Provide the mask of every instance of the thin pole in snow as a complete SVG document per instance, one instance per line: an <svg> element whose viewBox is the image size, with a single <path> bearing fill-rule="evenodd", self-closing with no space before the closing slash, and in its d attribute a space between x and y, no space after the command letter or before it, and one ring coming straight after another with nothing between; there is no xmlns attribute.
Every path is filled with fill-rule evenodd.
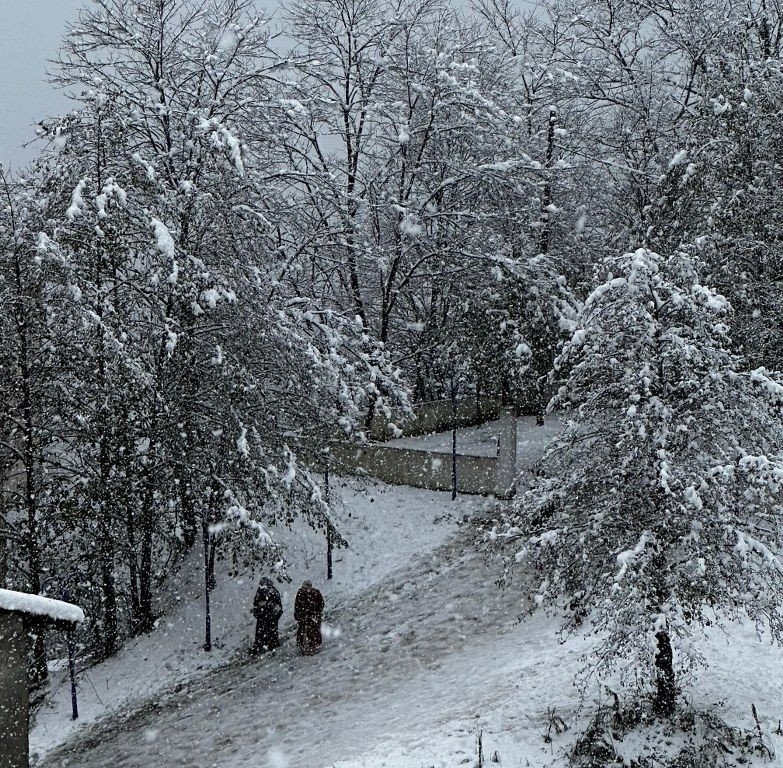
<svg viewBox="0 0 783 768"><path fill-rule="evenodd" d="M73 631L68 631L67 636L68 662L70 680L72 713L72 720L76 720L79 716L78 709L77 693L75 673L74 644L73 635Z"/></svg>
<svg viewBox="0 0 783 768"><path fill-rule="evenodd" d="M209 547L210 541L209 526L206 517L202 521L202 528L204 552L204 578L205 600L205 637L204 650L210 652L212 648L211 635L210 591L209 586Z"/></svg>
<svg viewBox="0 0 783 768"><path fill-rule="evenodd" d="M451 470L452 492L452 500L455 500L457 496L457 408L456 385L452 376L451 385L451 399L452 421L452 457Z"/></svg>
<svg viewBox="0 0 783 768"><path fill-rule="evenodd" d="M72 720L76 720L79 716L78 709L77 692L75 672L75 648L73 634L73 630L67 630L66 639L68 658L68 664L70 683L72 714ZM63 600L70 603L70 596L68 590L63 590Z"/></svg>
<svg viewBox="0 0 783 768"><path fill-rule="evenodd" d="M332 530L331 523L327 521L327 580L331 580L333 575L333 551ZM330 500L330 487L329 464L329 453L327 449L325 453L324 476L325 498L328 507Z"/></svg>

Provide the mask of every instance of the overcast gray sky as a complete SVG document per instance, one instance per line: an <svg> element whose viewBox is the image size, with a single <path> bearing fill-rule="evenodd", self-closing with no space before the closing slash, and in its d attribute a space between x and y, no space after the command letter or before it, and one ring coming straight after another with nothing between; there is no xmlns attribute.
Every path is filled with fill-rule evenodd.
<svg viewBox="0 0 783 768"><path fill-rule="evenodd" d="M46 81L47 61L55 55L65 30L66 22L76 19L79 9L86 4L86 0L0 0L0 163L7 167L17 167L31 160L37 151L35 146L25 148L21 146L34 137L35 123L44 117L60 113L68 109L68 100ZM276 7L276 0L257 0L257 7L268 10Z"/></svg>
<svg viewBox="0 0 783 768"><path fill-rule="evenodd" d="M17 166L31 160L36 148L21 149L21 145L34 137L35 122L48 115L61 112L68 107L66 99L46 82L47 60L55 54L65 29L66 22L75 18L84 0L0 0L0 125L0 162L7 166Z"/></svg>

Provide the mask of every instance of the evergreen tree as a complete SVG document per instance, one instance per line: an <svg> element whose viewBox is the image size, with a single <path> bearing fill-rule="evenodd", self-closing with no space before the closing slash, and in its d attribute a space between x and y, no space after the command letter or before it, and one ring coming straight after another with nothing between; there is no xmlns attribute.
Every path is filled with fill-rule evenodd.
<svg viewBox="0 0 783 768"><path fill-rule="evenodd" d="M668 258L641 249L609 264L610 276L586 299L576 330L554 365L563 382L550 406L565 413L567 428L543 458L542 474L513 509L509 526L500 538L517 543L516 562L531 561L544 576L534 601L568 606L564 627L572 630L586 620L603 638L597 657L604 671L620 657L634 659L626 673L644 677L654 669L654 711L667 716L675 710L678 671L693 661L693 648L682 641L698 626L748 616L777 640L783 639L783 566L778 557L783 541L783 464L777 455L783 440L783 386L762 369L743 373L729 349L727 300L699 281L696 258L682 251Z"/></svg>

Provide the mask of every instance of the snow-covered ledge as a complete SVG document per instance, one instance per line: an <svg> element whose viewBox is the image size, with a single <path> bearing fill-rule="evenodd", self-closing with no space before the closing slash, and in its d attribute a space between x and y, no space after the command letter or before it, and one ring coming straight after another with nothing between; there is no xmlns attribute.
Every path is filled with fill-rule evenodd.
<svg viewBox="0 0 783 768"><path fill-rule="evenodd" d="M29 760L28 730L29 726L28 673L28 628L37 627L52 625L59 629L69 630L85 619L80 607L68 603L30 594L0 589L0 746L0 768L28 768Z"/></svg>
<svg viewBox="0 0 783 768"><path fill-rule="evenodd" d="M15 612L48 620L52 622L63 622L73 624L84 622L85 617L82 609L73 604L36 595L4 589L0 589L0 612Z"/></svg>

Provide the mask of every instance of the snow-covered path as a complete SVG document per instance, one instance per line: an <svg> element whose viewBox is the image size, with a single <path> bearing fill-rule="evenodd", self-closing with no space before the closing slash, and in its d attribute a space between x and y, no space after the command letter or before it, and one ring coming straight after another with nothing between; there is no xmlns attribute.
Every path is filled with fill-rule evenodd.
<svg viewBox="0 0 783 768"><path fill-rule="evenodd" d="M497 567L487 565L471 545L469 533L461 532L442 547L415 560L326 617L329 625L340 632L327 639L320 656L305 659L297 655L289 632L286 644L273 655L254 662L241 659L184 685L132 712L120 713L50 755L44 765L58 766L65 757L84 768L177 766L241 768L275 765L276 756L284 755L287 768L329 766L343 760L359 760L369 752L414 749L417 739L436 737L453 754L471 743L472 733L464 725L482 721L490 711L517 698L519 686L523 686L531 715L552 702L552 673L559 677L556 688L565 692L574 669L574 648L564 651L570 662L540 674L559 649L552 633L541 631L542 620L518 624L518 592L497 589Z"/></svg>
<svg viewBox="0 0 783 768"><path fill-rule="evenodd" d="M497 588L498 565L488 565L472 544L474 534L463 529L432 552L414 557L408 564L344 603L326 617L332 631L319 657L303 658L296 654L290 626L282 649L259 661L236 657L230 664L195 677L164 694L103 719L48 755L43 765L88 768L332 768L451 768L475 762L475 730L484 728L485 755L498 750L503 765L550 765L553 746L543 742L547 709L553 707L573 726L577 699L571 684L588 640L578 639L558 644L553 621L541 614L518 621L519 590ZM782 661L776 647L757 643L751 628L738 628L731 638L717 636L703 646L712 665L697 690L688 695L697 706L728 699L725 711L734 721L749 719L751 702L756 704L769 734L780 716ZM737 647L744 648L742 675L736 669Z"/></svg>

